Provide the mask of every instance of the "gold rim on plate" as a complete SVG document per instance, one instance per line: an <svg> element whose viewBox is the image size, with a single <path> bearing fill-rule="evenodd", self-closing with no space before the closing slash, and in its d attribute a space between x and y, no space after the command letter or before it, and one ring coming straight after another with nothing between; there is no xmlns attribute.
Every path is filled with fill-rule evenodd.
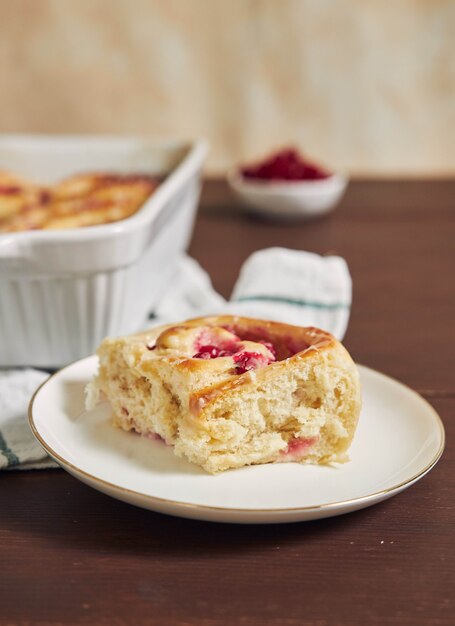
<svg viewBox="0 0 455 626"><path fill-rule="evenodd" d="M322 509L327 509L331 510L354 504L364 503L388 494L392 492L401 490L420 479L434 467L441 457L445 447L445 430L441 418L429 402L412 389L402 383L366 366L362 366L362 368L382 377L392 381L402 387L425 403L435 418L440 430L440 445L433 459L419 472L408 479L392 487L375 492L367 495L345 500L303 507L252 509L214 506L177 501L154 496L130 489L97 477L76 466L65 459L57 452L43 439L35 425L33 415L33 407L35 399L40 390L65 370L82 361L92 359L94 355L77 360L65 366L52 374L36 389L31 398L28 408L28 421L33 434L45 451L60 465L64 468L68 468L94 482L114 490L147 499L152 503L175 506L190 510L240 513L247 514L272 514L305 512L316 511Z"/></svg>

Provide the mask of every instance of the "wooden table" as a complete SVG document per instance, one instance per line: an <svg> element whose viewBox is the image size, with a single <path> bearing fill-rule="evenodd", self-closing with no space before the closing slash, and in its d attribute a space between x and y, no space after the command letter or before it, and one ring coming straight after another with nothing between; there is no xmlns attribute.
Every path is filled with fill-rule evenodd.
<svg viewBox="0 0 455 626"><path fill-rule="evenodd" d="M259 221L243 215L220 182L207 185L190 252L210 271L216 288L228 296L242 262L254 249L278 245L324 253L335 252L347 258L354 280L354 307L345 343L357 361L386 372L418 390L431 402L446 423L447 451L436 468L413 488L381 504L346 516L308 523L271 526L235 526L183 520L137 509L97 493L60 470L3 473L0 477L0 625L56 624L159 625L336 626L375 625L439 626L455 624L454 600L455 380L454 371L455 323L455 182L353 182L342 204L332 216L314 222L291 224Z"/></svg>

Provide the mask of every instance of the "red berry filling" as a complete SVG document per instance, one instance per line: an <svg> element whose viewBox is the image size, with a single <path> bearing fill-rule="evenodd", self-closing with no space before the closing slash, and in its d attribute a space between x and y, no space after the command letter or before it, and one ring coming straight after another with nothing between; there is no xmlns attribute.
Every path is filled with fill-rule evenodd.
<svg viewBox="0 0 455 626"><path fill-rule="evenodd" d="M236 365L236 373L241 374L267 365L275 360L274 356L271 358L261 353L257 352L251 352L245 351L240 353L233 356L233 359Z"/></svg>
<svg viewBox="0 0 455 626"><path fill-rule="evenodd" d="M276 360L277 354L276 350L273 344L269 342L262 340L260 340L259 343L260 343L266 347L273 356L275 358L272 360Z"/></svg>
<svg viewBox="0 0 455 626"><path fill-rule="evenodd" d="M150 432L144 435L149 439L162 443L166 443L165 439L160 435L158 433L152 432Z"/></svg>
<svg viewBox="0 0 455 626"><path fill-rule="evenodd" d="M248 371L263 367L276 360L276 351L271 343L260 341L268 350L270 354L268 355L253 351L241 351L241 343L233 343L226 348L210 344L200 346L198 351L194 354L192 358L208 360L220 357L233 357L235 365L235 370L237 374L242 374Z"/></svg>
<svg viewBox="0 0 455 626"><path fill-rule="evenodd" d="M194 344L194 348L197 354L204 352L208 349L216 348L216 349L229 354L218 354L208 357L192 357L195 358L215 358L218 356L230 356L239 350L240 346L239 347L240 338L235 335L235 333L230 333L234 336L231 338L219 337L216 333L209 331L211 330L204 329L198 336Z"/></svg>
<svg viewBox="0 0 455 626"><path fill-rule="evenodd" d="M285 455L289 455L295 457L300 457L307 453L312 446L318 441L318 435L313 437L298 437L293 439L289 441L286 450L282 453Z"/></svg>
<svg viewBox="0 0 455 626"><path fill-rule="evenodd" d="M21 192L21 187L14 185L0 185L0 195L15 195Z"/></svg>
<svg viewBox="0 0 455 626"><path fill-rule="evenodd" d="M200 347L197 353L193 355L193 358L205 359L206 360L212 359L220 357L232 356L233 353L239 349L235 343L232 347L232 349L225 350L217 346L208 344Z"/></svg>
<svg viewBox="0 0 455 626"><path fill-rule="evenodd" d="M328 178L331 174L327 171L302 157L296 149L292 148L288 148L274 154L258 164L241 168L242 176L249 179L276 180L322 180Z"/></svg>

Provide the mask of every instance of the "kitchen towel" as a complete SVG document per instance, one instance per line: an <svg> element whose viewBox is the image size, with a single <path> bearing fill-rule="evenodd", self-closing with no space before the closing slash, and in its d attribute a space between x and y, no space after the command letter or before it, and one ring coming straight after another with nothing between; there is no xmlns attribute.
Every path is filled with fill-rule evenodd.
<svg viewBox="0 0 455 626"><path fill-rule="evenodd" d="M0 469L12 468L23 469L36 469L57 466L47 455L35 439L28 424L28 405L32 395L38 386L48 377L47 373L32 369L0 370Z"/></svg>
<svg viewBox="0 0 455 626"><path fill-rule="evenodd" d="M348 268L344 259L336 256L321 256L311 253L275 247L255 252L244 263L229 302L214 290L208 275L194 259L184 256L180 261L172 283L162 297L153 314L151 325L174 322L193 317L215 314L232 314L274 320L304 326L317 326L329 331L341 340L346 332L351 307L352 285ZM28 425L27 410L31 396L38 385L46 379L46 373L32 369L0 370L0 469L31 469L57 466L46 454L34 438Z"/></svg>

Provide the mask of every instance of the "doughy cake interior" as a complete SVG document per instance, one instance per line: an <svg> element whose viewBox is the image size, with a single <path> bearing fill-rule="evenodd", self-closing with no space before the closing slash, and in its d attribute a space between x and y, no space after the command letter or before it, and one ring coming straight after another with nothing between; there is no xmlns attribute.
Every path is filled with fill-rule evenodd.
<svg viewBox="0 0 455 626"><path fill-rule="evenodd" d="M176 454L196 463L211 473L258 463L296 461L306 463L344 462L355 431L360 409L360 394L357 370L343 346L330 335L317 329L300 329L281 324L223 316L190 321L178 326L161 328L133 337L105 340L99 350L100 372L89 390L88 406L94 406L102 393L112 404L115 422L119 427L152 437L162 438L166 444L173 446ZM245 355L257 355L249 361Z"/></svg>

